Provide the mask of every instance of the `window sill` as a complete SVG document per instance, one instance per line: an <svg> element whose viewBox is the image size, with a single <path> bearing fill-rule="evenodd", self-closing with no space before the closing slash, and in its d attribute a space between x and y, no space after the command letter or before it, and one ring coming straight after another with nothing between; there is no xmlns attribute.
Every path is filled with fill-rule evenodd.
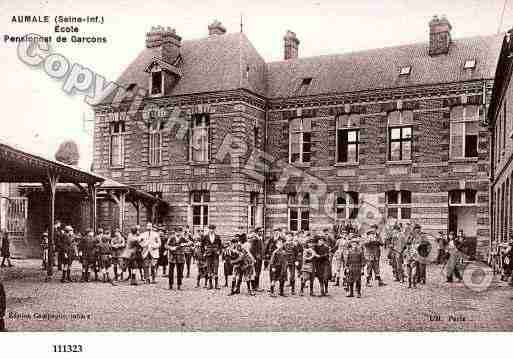
<svg viewBox="0 0 513 359"><path fill-rule="evenodd" d="M448 163L471 163L478 162L478 157L463 157L461 158L457 158L449 159Z"/></svg>
<svg viewBox="0 0 513 359"><path fill-rule="evenodd" d="M153 94L150 94L149 97L153 98L157 97L161 97L165 94L161 93L157 93Z"/></svg>
<svg viewBox="0 0 513 359"><path fill-rule="evenodd" d="M153 169L160 169L162 168L162 164L150 164L149 163L148 168Z"/></svg>
<svg viewBox="0 0 513 359"><path fill-rule="evenodd" d="M359 162L338 162L334 164L334 167L346 167L359 166Z"/></svg>
<svg viewBox="0 0 513 359"><path fill-rule="evenodd" d="M297 162L293 163L289 162L289 164L291 164L293 166L300 168L309 168L311 166L310 163L299 163Z"/></svg>
<svg viewBox="0 0 513 359"><path fill-rule="evenodd" d="M211 163L208 161L189 161L189 165L194 166L201 166L208 165Z"/></svg>
<svg viewBox="0 0 513 359"><path fill-rule="evenodd" d="M413 161L411 160L404 160L392 161L390 160L385 162L387 163L385 164L390 165L409 165L413 163Z"/></svg>
<svg viewBox="0 0 513 359"><path fill-rule="evenodd" d="M109 169L112 170L122 170L126 167L122 166L109 166Z"/></svg>

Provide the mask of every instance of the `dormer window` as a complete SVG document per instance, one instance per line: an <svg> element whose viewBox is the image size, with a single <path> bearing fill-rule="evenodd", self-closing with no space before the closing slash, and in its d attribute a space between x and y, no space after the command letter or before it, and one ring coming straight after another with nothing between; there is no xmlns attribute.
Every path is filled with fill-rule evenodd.
<svg viewBox="0 0 513 359"><path fill-rule="evenodd" d="M306 77L308 78L303 78L300 85L298 89L298 95L305 95L312 81L312 78L310 77Z"/></svg>
<svg viewBox="0 0 513 359"><path fill-rule="evenodd" d="M466 62L465 60L464 68L465 70L474 69L475 69L476 65L476 60L467 60Z"/></svg>
<svg viewBox="0 0 513 359"><path fill-rule="evenodd" d="M151 95L155 95L162 94L163 92L163 81L162 71L160 70L158 71L152 71L151 74Z"/></svg>
<svg viewBox="0 0 513 359"><path fill-rule="evenodd" d="M403 76L409 76L411 72L411 66L403 66L405 67L401 67L400 74L398 75Z"/></svg>

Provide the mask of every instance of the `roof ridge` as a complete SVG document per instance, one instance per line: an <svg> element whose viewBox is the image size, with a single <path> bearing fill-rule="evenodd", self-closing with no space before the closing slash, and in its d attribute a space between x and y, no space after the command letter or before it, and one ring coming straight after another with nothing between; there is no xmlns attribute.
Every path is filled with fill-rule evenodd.
<svg viewBox="0 0 513 359"><path fill-rule="evenodd" d="M388 50L395 49L406 48L416 46L424 45L429 46L429 42L424 41L420 41L411 43L399 45L393 45L381 47L365 49L360 50L337 53L318 55L303 57L299 57L295 59L282 60L278 60L266 62L266 65L274 64L289 63L299 62L303 60L311 60L323 58L328 58L333 57L355 55L359 55L369 53L376 51ZM459 42L468 40L481 39L493 38L498 37L502 38L504 36L504 32L499 34L479 35L471 36L460 38L452 39L452 42Z"/></svg>

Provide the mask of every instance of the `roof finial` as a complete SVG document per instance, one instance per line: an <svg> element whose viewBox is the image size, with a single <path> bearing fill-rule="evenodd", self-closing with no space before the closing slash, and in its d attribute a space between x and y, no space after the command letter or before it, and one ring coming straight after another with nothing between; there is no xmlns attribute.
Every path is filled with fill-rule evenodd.
<svg viewBox="0 0 513 359"><path fill-rule="evenodd" d="M241 13L240 16L240 32L243 33L243 13Z"/></svg>

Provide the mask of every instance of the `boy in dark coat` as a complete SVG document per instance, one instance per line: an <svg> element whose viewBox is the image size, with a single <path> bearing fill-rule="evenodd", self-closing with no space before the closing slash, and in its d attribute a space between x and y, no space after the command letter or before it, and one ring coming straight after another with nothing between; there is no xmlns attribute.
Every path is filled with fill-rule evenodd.
<svg viewBox="0 0 513 359"><path fill-rule="evenodd" d="M177 289L180 290L182 284L183 274L185 262L185 253L184 249L188 241L184 238L181 227L176 233L172 232L167 241L166 246L167 251L168 249L169 273L168 280L169 286L169 290L173 290L175 266L176 267L177 285Z"/></svg>
<svg viewBox="0 0 513 359"><path fill-rule="evenodd" d="M307 240L306 247L302 254L301 279L300 295L303 296L305 286L307 281L309 281L310 291L310 296L314 296L313 288L315 276L314 269L314 262L317 255L313 247L314 247L313 242Z"/></svg>
<svg viewBox="0 0 513 359"><path fill-rule="evenodd" d="M91 267L94 266L95 256L95 250L96 242L94 236L93 230L87 230L85 234L81 239L78 245L79 255L81 261L82 267L82 277L81 281L89 282L89 272Z"/></svg>
<svg viewBox="0 0 513 359"><path fill-rule="evenodd" d="M300 257L300 249L296 242L294 241L291 233L287 233L285 241L283 245L283 250L285 251L287 262L287 268L289 283L291 287L291 294L294 295L295 293L295 285L296 269L299 265Z"/></svg>
<svg viewBox="0 0 513 359"><path fill-rule="evenodd" d="M361 298L361 278L363 274L363 269L365 265L365 259L363 251L359 244L359 238L355 235L351 240L350 247L348 251L346 261L345 259L346 270L349 292L346 297L354 297L354 289L356 289L357 294L357 298Z"/></svg>
<svg viewBox="0 0 513 359"><path fill-rule="evenodd" d="M318 243L315 247L315 251L317 255L315 262L315 272L320 284L321 296L326 296L328 293L328 285L331 273L330 256L330 248L326 242L326 238L322 236L315 236Z"/></svg>
<svg viewBox="0 0 513 359"><path fill-rule="evenodd" d="M279 296L285 296L284 291L284 286L287 276L287 270L288 262L287 258L288 254L284 248L284 240L281 238L276 241L277 248L271 256L269 265L270 269L271 283L270 291L270 295L274 297L275 295L274 289L277 281L279 284Z"/></svg>

